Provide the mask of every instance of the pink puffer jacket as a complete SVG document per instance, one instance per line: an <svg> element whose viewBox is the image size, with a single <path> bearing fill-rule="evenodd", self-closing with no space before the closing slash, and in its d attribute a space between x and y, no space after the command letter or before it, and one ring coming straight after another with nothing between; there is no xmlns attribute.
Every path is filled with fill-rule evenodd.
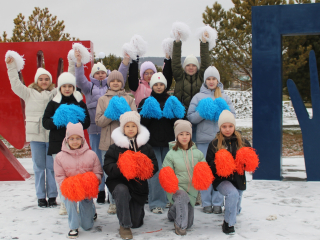
<svg viewBox="0 0 320 240"><path fill-rule="evenodd" d="M139 80L139 85L136 91L131 91L134 96L135 100L136 106L139 106L139 104L141 101L141 100L150 96L152 91L150 87L148 82L144 80L140 79L142 80Z"/></svg>

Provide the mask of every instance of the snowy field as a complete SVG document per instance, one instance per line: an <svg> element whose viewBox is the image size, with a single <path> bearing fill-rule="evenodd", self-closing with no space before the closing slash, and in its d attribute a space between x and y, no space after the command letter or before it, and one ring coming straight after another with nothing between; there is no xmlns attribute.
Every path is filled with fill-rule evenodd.
<svg viewBox="0 0 320 240"><path fill-rule="evenodd" d="M306 177L303 157L298 157L283 158L283 176L288 179L293 178L301 181L249 181L242 202L242 213L237 217L236 234L232 236L228 236L222 233L221 227L223 220L223 215L205 214L201 211L201 207L195 207L195 218L193 227L187 231L187 235L183 239L304 239L320 239L320 182L305 182ZM35 194L33 172L31 159L18 159L32 176L29 180L22 182L0 182L1 201L0 206L0 239L20 239L24 240L53 239L66 239L66 235L69 230L67 216L60 216L57 208L38 208ZM145 209L146 213L144 225L138 229L133 229L134 239L181 239L174 232L173 224L167 220L166 214L158 215L151 214L146 204ZM118 234L119 224L116 216L107 214L108 204L103 205L97 205L98 218L92 230L86 232L80 229L79 239L93 239L97 240L120 239ZM266 220L272 215L277 216L275 220Z"/></svg>

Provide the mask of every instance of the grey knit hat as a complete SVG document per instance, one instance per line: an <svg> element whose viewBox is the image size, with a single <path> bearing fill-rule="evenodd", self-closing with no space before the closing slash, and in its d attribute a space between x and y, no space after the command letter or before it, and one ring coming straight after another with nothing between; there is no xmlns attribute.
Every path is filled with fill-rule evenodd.
<svg viewBox="0 0 320 240"><path fill-rule="evenodd" d="M175 137L177 140L177 136L182 132L189 132L192 138L192 125L189 121L185 120L178 120L176 121L175 121L174 125L174 129Z"/></svg>

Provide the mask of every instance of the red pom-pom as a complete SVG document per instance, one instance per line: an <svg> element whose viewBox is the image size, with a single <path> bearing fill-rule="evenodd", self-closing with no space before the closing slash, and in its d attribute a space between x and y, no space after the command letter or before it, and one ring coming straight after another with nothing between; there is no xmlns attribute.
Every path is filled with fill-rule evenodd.
<svg viewBox="0 0 320 240"><path fill-rule="evenodd" d="M235 170L236 166L233 157L230 152L225 149L220 149L215 155L215 160L214 160L216 167L216 174L222 177L227 177L231 175Z"/></svg>
<svg viewBox="0 0 320 240"><path fill-rule="evenodd" d="M167 192L171 194L175 194L179 187L178 188L179 181L172 168L168 166L161 169L159 175L159 181L163 189Z"/></svg>
<svg viewBox="0 0 320 240"><path fill-rule="evenodd" d="M137 165L137 177L142 180L146 180L151 178L153 175L154 166L150 158L149 158L144 154L140 152L136 152L134 155Z"/></svg>
<svg viewBox="0 0 320 240"><path fill-rule="evenodd" d="M134 156L135 152L130 150L128 150L121 154L120 153L119 158L117 164L121 172L127 180L129 180L134 179L137 175L137 164L136 159Z"/></svg>
<svg viewBox="0 0 320 240"><path fill-rule="evenodd" d="M81 178L80 174L74 176L66 178L62 183L60 187L61 193L64 197L71 201L77 202L80 201L84 200L86 196L85 193L85 191L82 185Z"/></svg>
<svg viewBox="0 0 320 240"><path fill-rule="evenodd" d="M207 162L198 162L195 166L193 172L192 184L196 190L207 190L212 183L214 179L214 177L210 168Z"/></svg>
<svg viewBox="0 0 320 240"><path fill-rule="evenodd" d="M85 191L86 197L88 199L97 198L99 190L99 181L95 174L92 172L87 172L83 174L82 173L81 179L82 185Z"/></svg>
<svg viewBox="0 0 320 240"><path fill-rule="evenodd" d="M257 155L254 149L250 147L243 147L237 151L235 162L236 164L236 170L238 174L243 175L244 173L244 171L253 172L255 171L259 164L259 160Z"/></svg>

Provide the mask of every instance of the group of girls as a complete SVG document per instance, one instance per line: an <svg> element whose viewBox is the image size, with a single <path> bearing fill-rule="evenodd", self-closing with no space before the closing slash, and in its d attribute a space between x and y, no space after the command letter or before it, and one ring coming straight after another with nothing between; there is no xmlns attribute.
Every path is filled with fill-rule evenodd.
<svg viewBox="0 0 320 240"><path fill-rule="evenodd" d="M85 230L91 229L97 216L93 198L97 198L97 204L104 204L106 198L105 183L109 191L108 198L110 202L108 213L117 215L120 227L119 232L122 239L133 239L131 229L142 226L145 213L144 206L147 200L151 213L160 214L169 206L168 219L174 222L176 235L186 235L186 229L193 225L195 203L200 189L205 213L221 213L225 195L225 220L222 227L224 233L233 234L236 221L236 214L240 214L242 193L246 185L244 170L253 171L256 166L250 162L252 158L246 156L246 152L236 159L238 150L251 146L235 129L235 113L230 100L224 93L218 70L210 65L208 44L203 37L200 46L201 67L194 55L189 55L181 66L181 42L177 38L173 45L172 61L167 55L162 73L158 73L154 64L150 62L143 63L140 68L140 80L138 76L139 59L130 61L127 54L117 71L113 70L107 77L108 70L100 63L94 64L89 80L85 76L81 53L75 49L76 62L69 61L69 72L62 73L58 79L58 88L53 87L51 74L41 67L37 70L34 83L27 87L20 82L14 59L10 56L6 60L12 90L26 102L26 135L31 147L35 176L36 189L39 207L57 206L56 198L59 192L61 202L60 213L64 212L64 204L68 214L69 238L77 238L80 225ZM128 72L129 86L135 99L125 92L124 88ZM172 81L172 75L176 82L174 97L168 94ZM91 151L84 137L84 129L88 129ZM86 97L86 105L82 100L82 94L77 91L77 85ZM77 213L77 202L80 208ZM228 156L223 150L230 152ZM74 68L75 76L71 73Z"/></svg>

